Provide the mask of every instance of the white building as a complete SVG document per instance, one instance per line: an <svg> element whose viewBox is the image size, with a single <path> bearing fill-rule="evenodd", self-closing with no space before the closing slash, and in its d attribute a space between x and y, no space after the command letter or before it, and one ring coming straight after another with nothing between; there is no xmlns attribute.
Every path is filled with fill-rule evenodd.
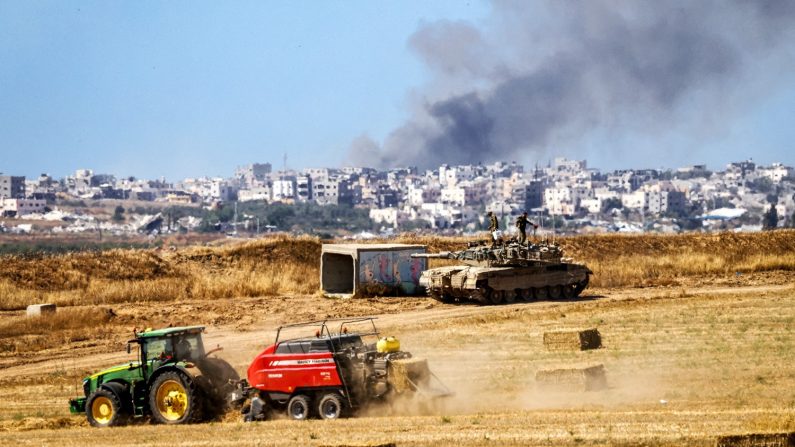
<svg viewBox="0 0 795 447"><path fill-rule="evenodd" d="M588 199L584 199L580 201L580 208L584 209L587 213L596 214L601 212L602 200L598 198L592 198Z"/></svg>
<svg viewBox="0 0 795 447"><path fill-rule="evenodd" d="M272 191L270 187L264 186L262 187L257 187L249 189L243 189L238 192L238 201L242 202L257 201L263 201L267 202L271 200Z"/></svg>
<svg viewBox="0 0 795 447"><path fill-rule="evenodd" d="M399 210L396 208L384 208L382 209L369 209L369 218L377 224L386 225L396 228L399 222Z"/></svg>
<svg viewBox="0 0 795 447"><path fill-rule="evenodd" d="M461 187L447 187L441 189L441 196L440 200L442 203L451 205L459 207L463 207L466 203L466 190Z"/></svg>
<svg viewBox="0 0 795 447"><path fill-rule="evenodd" d="M642 210L646 211L648 204L648 192L641 190L640 190L634 192L621 195L622 206L625 208Z"/></svg>
<svg viewBox="0 0 795 447"><path fill-rule="evenodd" d="M795 171L791 167L785 166L780 163L774 163L770 167L766 167L757 169L761 176L768 178L775 183L779 183L785 178L791 178L795 175Z"/></svg>
<svg viewBox="0 0 795 447"><path fill-rule="evenodd" d="M295 185L295 180L289 179L283 180L275 180L273 183L272 196L274 201L290 201L295 199L295 194L296 190Z"/></svg>

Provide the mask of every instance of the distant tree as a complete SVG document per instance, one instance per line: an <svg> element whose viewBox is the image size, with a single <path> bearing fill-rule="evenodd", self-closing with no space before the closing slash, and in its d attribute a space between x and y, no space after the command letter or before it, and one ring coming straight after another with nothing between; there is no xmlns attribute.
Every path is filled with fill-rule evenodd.
<svg viewBox="0 0 795 447"><path fill-rule="evenodd" d="M790 226L791 228L795 228L795 212L793 212L793 213L790 220Z"/></svg>
<svg viewBox="0 0 795 447"><path fill-rule="evenodd" d="M748 182L747 185L754 190L761 193L768 193L772 191L774 186L772 180L766 177L761 177Z"/></svg>
<svg viewBox="0 0 795 447"><path fill-rule="evenodd" d="M612 209L622 209L623 207L621 200L618 198L608 198L602 202L601 211L603 212L607 212Z"/></svg>
<svg viewBox="0 0 795 447"><path fill-rule="evenodd" d="M776 208L775 204L771 204L769 210L764 214L763 219L763 229L776 229L778 222L778 217Z"/></svg>
<svg viewBox="0 0 795 447"><path fill-rule="evenodd" d="M722 208L735 208L735 205L731 202L729 198L723 197L717 197L713 199L713 205L715 209Z"/></svg>
<svg viewBox="0 0 795 447"><path fill-rule="evenodd" d="M403 231L414 231L422 229L427 229L431 228L430 223L424 220L420 219L414 219L416 220L411 220L404 222L400 224L400 229Z"/></svg>
<svg viewBox="0 0 795 447"><path fill-rule="evenodd" d="M125 213L125 209L120 205L115 208L114 213L111 219L115 222L121 222L125 220L124 213Z"/></svg>

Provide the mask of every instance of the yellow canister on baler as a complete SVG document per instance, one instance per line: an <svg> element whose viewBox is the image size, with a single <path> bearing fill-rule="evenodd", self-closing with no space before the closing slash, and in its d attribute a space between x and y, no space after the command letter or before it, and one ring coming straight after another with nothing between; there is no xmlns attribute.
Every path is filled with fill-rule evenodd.
<svg viewBox="0 0 795 447"><path fill-rule="evenodd" d="M387 353L396 352L400 350L400 343L398 339L392 336L387 337L383 337L378 340L376 347L378 353Z"/></svg>

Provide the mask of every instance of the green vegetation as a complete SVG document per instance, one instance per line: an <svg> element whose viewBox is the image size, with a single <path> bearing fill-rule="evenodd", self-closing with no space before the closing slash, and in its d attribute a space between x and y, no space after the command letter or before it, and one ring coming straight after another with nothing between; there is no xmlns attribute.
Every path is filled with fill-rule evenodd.
<svg viewBox="0 0 795 447"><path fill-rule="evenodd" d="M125 209L125 208L120 205L115 207L114 213L111 219L115 222L123 222L125 219L124 215Z"/></svg>
<svg viewBox="0 0 795 447"><path fill-rule="evenodd" d="M763 219L763 229L773 229L777 227L778 221L778 217L777 210L774 204L771 204L769 210L764 214Z"/></svg>
<svg viewBox="0 0 795 447"><path fill-rule="evenodd" d="M295 204L267 204L256 202L237 203L237 220L241 227L246 220L254 224L249 226L249 231L256 231L257 219L262 230L266 226L273 226L280 231L289 231L315 234L323 232L328 233L335 233L340 230L354 232L372 229L373 224L369 217L369 210L341 205L320 205L307 203ZM211 210L204 210L200 231L207 232L220 231L225 224L233 223L235 218L235 207L232 202Z"/></svg>
<svg viewBox="0 0 795 447"><path fill-rule="evenodd" d="M163 244L162 240L157 240L150 243L127 241L101 242L91 242L83 240L79 241L68 241L53 239L51 240L41 240L23 241L0 243L0 256L5 255L20 255L22 256L44 254L62 254L78 252L101 252L116 249L134 249L151 248L154 246L160 246Z"/></svg>

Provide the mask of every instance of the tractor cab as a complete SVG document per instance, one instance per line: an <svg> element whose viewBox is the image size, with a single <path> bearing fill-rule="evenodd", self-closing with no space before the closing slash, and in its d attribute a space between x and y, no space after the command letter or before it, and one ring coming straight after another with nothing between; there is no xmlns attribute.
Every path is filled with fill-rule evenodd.
<svg viewBox="0 0 795 447"><path fill-rule="evenodd" d="M144 366L143 374L147 377L160 367L166 364L193 363L201 361L205 356L205 352L201 334L205 328L198 326L191 327L169 328L152 331L152 330L136 333L136 338L128 342L128 353L134 343L140 345L140 364Z"/></svg>

